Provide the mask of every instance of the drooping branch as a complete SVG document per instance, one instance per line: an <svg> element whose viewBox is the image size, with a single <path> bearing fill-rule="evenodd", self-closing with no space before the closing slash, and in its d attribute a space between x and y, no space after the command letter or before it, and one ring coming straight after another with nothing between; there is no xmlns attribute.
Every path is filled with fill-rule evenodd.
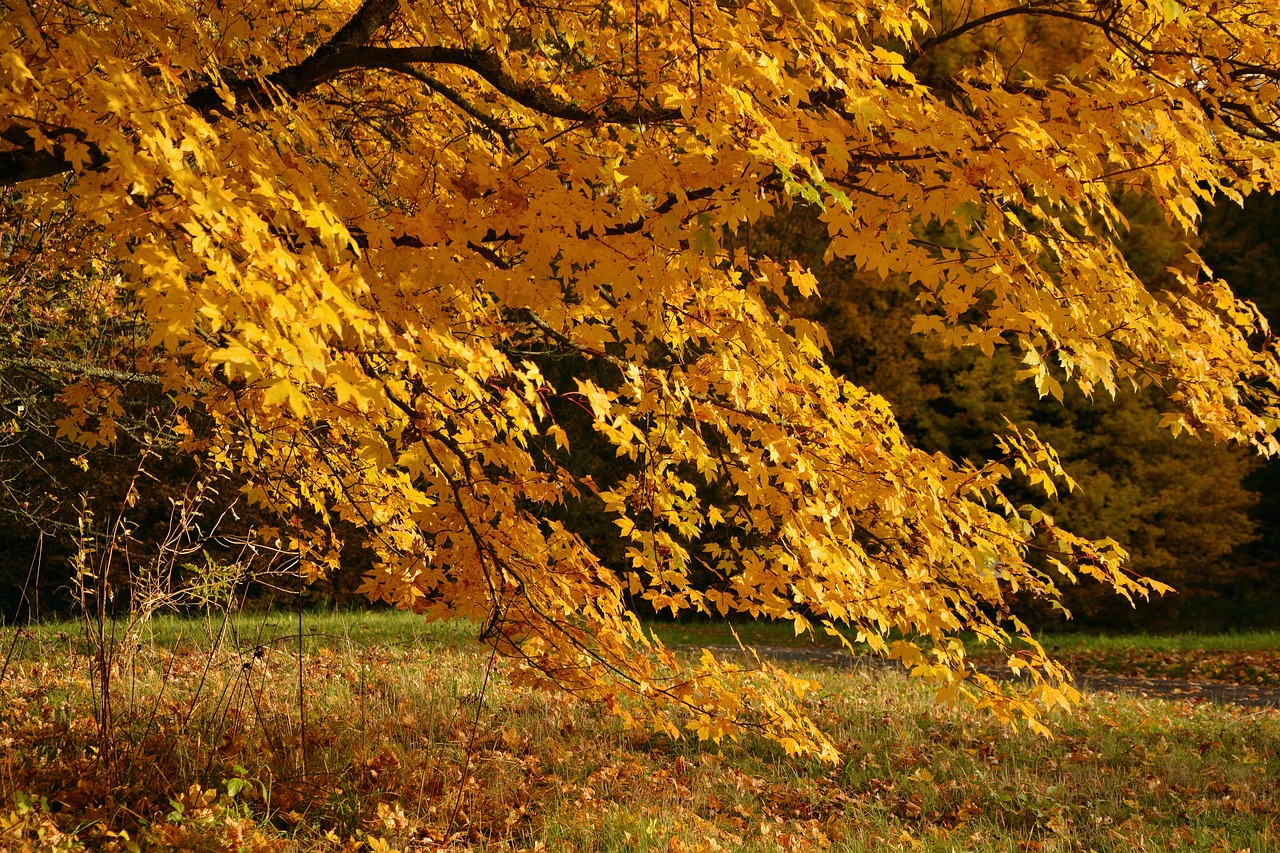
<svg viewBox="0 0 1280 853"><path fill-rule="evenodd" d="M469 102L456 91L412 65L406 65L394 70L419 81L429 90L441 96L457 107L501 140L504 147L509 151L514 151L516 147L512 130L493 117Z"/></svg>
<svg viewBox="0 0 1280 853"><path fill-rule="evenodd" d="M473 71L502 95L531 110L551 117L588 124L610 123L625 124L652 124L670 121L680 115L679 110L625 105L616 101L607 101L595 107L585 107L553 94L549 88L539 84L519 81L512 77L496 54L487 50L435 47L407 47L403 48L364 48L352 52L349 58L361 67L394 69L404 65L431 64L448 64Z"/></svg>
<svg viewBox="0 0 1280 853"><path fill-rule="evenodd" d="M1127 29L1118 22L1119 6L1099 4L1095 12L1091 14L1060 8L1060 0L1030 0L974 18L923 41L905 56L905 65L910 67L936 48L962 36L1005 19L1022 16L1062 19L1094 28L1137 61L1146 61L1158 57L1192 60L1194 55L1182 49L1166 50L1151 42L1152 33L1143 34ZM1187 90L1210 118L1216 118L1240 135L1261 141L1274 142L1280 140L1280 123L1270 116L1259 116L1257 105L1224 99L1214 104L1204 102L1201 78L1193 74L1184 82L1175 84ZM1280 82L1280 67L1242 60L1234 55L1212 57L1211 65L1222 66L1229 81L1237 83L1247 80ZM1012 86L1007 80L1002 85L1008 90ZM1217 23L1228 33L1224 25Z"/></svg>
<svg viewBox="0 0 1280 853"><path fill-rule="evenodd" d="M452 66L472 71L503 96L525 108L553 118L593 125L602 123L651 124L669 121L679 116L679 111L611 101L588 107L557 95L544 85L515 79L493 51L453 46L371 47L366 43L389 21L399 6L399 0L369 0L333 38L302 62L276 71L263 78L238 79L226 74L221 81L198 88L186 96L184 103L206 115L229 114L270 108L283 99L298 99L346 73L377 69L408 74L423 83L418 65ZM73 168L62 145L55 144L52 151L37 150L25 127L15 123L0 131L0 136L15 149L0 153L0 187L66 173ZM89 170L105 168L108 157L91 143L84 167ZM65 134L57 130L43 134L54 140ZM491 121L483 123L495 131ZM436 90L448 97L437 85Z"/></svg>
<svg viewBox="0 0 1280 853"><path fill-rule="evenodd" d="M1033 0L1024 4L1010 7L977 17L922 42L915 51L906 57L906 65L911 65L933 49L968 33L1007 18L1019 16L1049 17L1072 21L1097 28L1105 32L1109 38L1121 42L1127 47L1145 54L1150 52L1150 46L1116 26L1114 16L1098 17L1055 7L1056 0Z"/></svg>

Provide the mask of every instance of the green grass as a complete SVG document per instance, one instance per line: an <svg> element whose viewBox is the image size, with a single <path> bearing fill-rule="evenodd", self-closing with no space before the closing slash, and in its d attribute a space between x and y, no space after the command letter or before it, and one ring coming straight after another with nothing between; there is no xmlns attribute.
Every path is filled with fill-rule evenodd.
<svg viewBox="0 0 1280 853"><path fill-rule="evenodd" d="M290 613L283 611L192 616L158 615L135 629L134 641L149 647L170 649L223 647L251 649L260 646L296 649L299 633L303 638L303 652L315 652L318 648L340 649L350 647L403 647L442 644L456 646L475 638L479 627L465 620L431 622L407 612L393 610L343 611ZM51 648L84 654L98 628L87 628L83 621L68 620L43 623L5 631L0 660L11 648L16 656L39 655ZM122 646L127 642L128 620L109 621L100 631L109 639Z"/></svg>
<svg viewBox="0 0 1280 853"><path fill-rule="evenodd" d="M302 632L307 636L305 648L327 645L334 648L343 644L384 645L463 642L476 634L477 627L463 620L429 623L415 615L393 610L307 613L302 616ZM1088 633L1046 633L1037 635L1046 648L1060 652L1106 653L1139 649L1160 652L1223 651L1280 653L1280 632L1255 631L1229 634L1115 635ZM296 638L299 628L297 613L274 612L267 614L240 613L225 621L219 616L195 618L164 615L155 617L142 628L140 640L172 648L183 643L207 644L221 635L224 641L239 645L278 644L285 638ZM736 646L735 632L744 644L761 646L839 648L841 641L820 631L797 635L790 621L755 621L694 620L681 622L653 621L646 626L671 646ZM84 643L84 626L77 622L54 622L29 627L30 634L41 643ZM107 633L123 638L124 622L107 626ZM980 653L985 647L974 642L972 650Z"/></svg>
<svg viewBox="0 0 1280 853"><path fill-rule="evenodd" d="M837 648L842 645L839 639L823 633L820 628L812 633L807 632L797 635L793 623L789 621L745 621L732 623L725 621L684 621L680 622L650 622L646 626L669 645L696 646L736 646L739 640L747 646L799 647L826 647Z"/></svg>
<svg viewBox="0 0 1280 853"><path fill-rule="evenodd" d="M1055 648L1059 650L1106 651L1137 649L1172 652L1187 651L1280 651L1280 631L1251 631L1236 633L1210 634L1167 634L1163 635L1137 634L1117 635L1082 633L1065 634L1052 633L1039 637L1046 648Z"/></svg>
<svg viewBox="0 0 1280 853"><path fill-rule="evenodd" d="M245 617L222 635L202 620L162 620L117 658L108 740L95 720L89 659L68 625L40 627L17 642L0 693L0 850L186 849L191 850L366 850L380 838L393 849L432 850L452 836L452 849L622 851L800 850L1053 851L1280 850L1280 712L1097 696L1069 716L1052 716L1053 740L1009 729L976 711L937 706L929 691L895 673L798 669L826 685L808 707L843 752L836 767L789 759L771 744L748 739L718 746L624 731L615 717L596 707L513 687L504 664L484 690L487 655L470 643L473 625L430 626L401 614L304 614L301 680L296 651L297 616Z"/></svg>

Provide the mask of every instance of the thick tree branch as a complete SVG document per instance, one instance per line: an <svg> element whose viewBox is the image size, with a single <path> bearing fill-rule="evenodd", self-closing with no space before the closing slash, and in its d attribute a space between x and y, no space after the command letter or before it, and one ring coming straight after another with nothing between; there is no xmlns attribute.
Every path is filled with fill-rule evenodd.
<svg viewBox="0 0 1280 853"><path fill-rule="evenodd" d="M56 372L83 376L123 383L133 383L159 385L164 383L161 376L113 369L81 362L32 357L6 358L0 357L0 370L15 368L40 371L45 374Z"/></svg>
<svg viewBox="0 0 1280 853"><path fill-rule="evenodd" d="M609 101L597 107L586 107L555 95L544 85L519 81L512 76L495 53L485 50L452 46L378 47L361 46L337 51L320 51L304 62L273 73L262 80L226 81L226 87L207 86L190 94L185 101L189 105L208 112L226 111L223 92L229 91L238 102L247 101L259 107L267 106L280 95L299 97L347 72L376 69L403 72L415 65L450 65L472 71L505 97L527 108L551 117L592 124L603 122L645 124L669 121L679 115L678 110L637 107Z"/></svg>
<svg viewBox="0 0 1280 853"><path fill-rule="evenodd" d="M0 130L0 138L14 146L13 150L0 152L0 186L7 186L26 181L51 177L71 171L72 167L66 157L65 147L57 141L69 135L82 142L84 138L83 131L71 128L41 128L42 132L53 144L53 152L37 150L33 139L28 132L30 127L21 123L19 118L14 118L12 124ZM88 166L94 169L102 168L106 163L106 155L90 144Z"/></svg>

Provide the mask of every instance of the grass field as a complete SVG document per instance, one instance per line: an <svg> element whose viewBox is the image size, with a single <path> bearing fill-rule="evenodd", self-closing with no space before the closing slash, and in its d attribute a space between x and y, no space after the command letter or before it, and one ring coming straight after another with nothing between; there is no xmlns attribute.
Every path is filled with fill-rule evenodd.
<svg viewBox="0 0 1280 853"><path fill-rule="evenodd" d="M1009 730L977 712L936 706L927 691L894 673L802 671L826 685L808 707L843 751L835 767L789 759L770 744L747 740L718 747L624 731L614 717L595 707L510 687L501 662L485 688L486 653L469 642L470 625L430 625L401 614L309 615L298 617L280 614L232 621L156 620L138 637L117 643L108 698L93 690L91 645L75 625L45 626L20 634L6 628L0 698L0 850L546 850L619 851L806 850L1053 851L1280 850L1280 712L1095 696L1070 716L1053 716L1054 740ZM1227 651L1266 652L1246 644Z"/></svg>

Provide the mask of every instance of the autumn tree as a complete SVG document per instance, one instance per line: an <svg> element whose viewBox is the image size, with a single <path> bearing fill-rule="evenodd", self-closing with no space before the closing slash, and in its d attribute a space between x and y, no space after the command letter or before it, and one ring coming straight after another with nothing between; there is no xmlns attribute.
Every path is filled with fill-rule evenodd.
<svg viewBox="0 0 1280 853"><path fill-rule="evenodd" d="M794 751L834 754L795 704L809 683L714 660L684 665L641 629L629 600L661 609L778 617L863 638L935 681L943 699L965 695L1007 717L1033 719L1036 703L1067 703L1075 692L1037 646L1009 660L1036 680L1031 694L1011 693L967 666L956 632L969 631L1003 647L1026 629L1001 615L1015 590L1055 600L1060 577L1091 576L1134 598L1154 585L1129 576L1113 543L1076 537L1003 491L1019 475L1051 493L1064 484L1054 451L1010 424L993 459L976 466L912 447L883 397L835 377L823 361L823 335L787 307L816 286L804 266L751 252L750 229L797 201L819 207L830 253L870 270L902 272L920 308L914 329L961 348L1013 350L1040 394L1113 394L1154 387L1168 399L1166 425L1274 451L1277 363L1259 315L1194 262L1159 290L1145 286L1120 253L1117 188L1144 195L1179 229L1195 227L1199 200L1269 189L1275 170L1280 21L1268 2L1041 1L950 5L919 0L704 3L635 2L214 4L95 0L85 5L7 2L0 62L0 184L15 189L33 222L66 215L93 227L92 253L119 265L116 300L146 328L137 345L95 354L99 366L153 378L185 415L174 428L185 449L249 476L244 495L281 518L280 536L318 576L336 560L339 523L364 528L377 558L363 591L407 609L482 619L484 640L523 662L527 678L603 699L629 689L650 701L614 706L638 722L715 739L757 729ZM956 39L1047 18L1072 24L1082 60L1040 77L986 49L942 73L930 58ZM64 394L60 436L91 444L113 439L120 382L85 369ZM626 568L609 567L547 510L584 491L594 493L625 543ZM635 470L606 483L575 473L570 437L556 418L572 404ZM16 243L4 256L5 310L33 298L58 269L18 276L31 249ZM688 581L695 569L719 579L703 589Z"/></svg>

